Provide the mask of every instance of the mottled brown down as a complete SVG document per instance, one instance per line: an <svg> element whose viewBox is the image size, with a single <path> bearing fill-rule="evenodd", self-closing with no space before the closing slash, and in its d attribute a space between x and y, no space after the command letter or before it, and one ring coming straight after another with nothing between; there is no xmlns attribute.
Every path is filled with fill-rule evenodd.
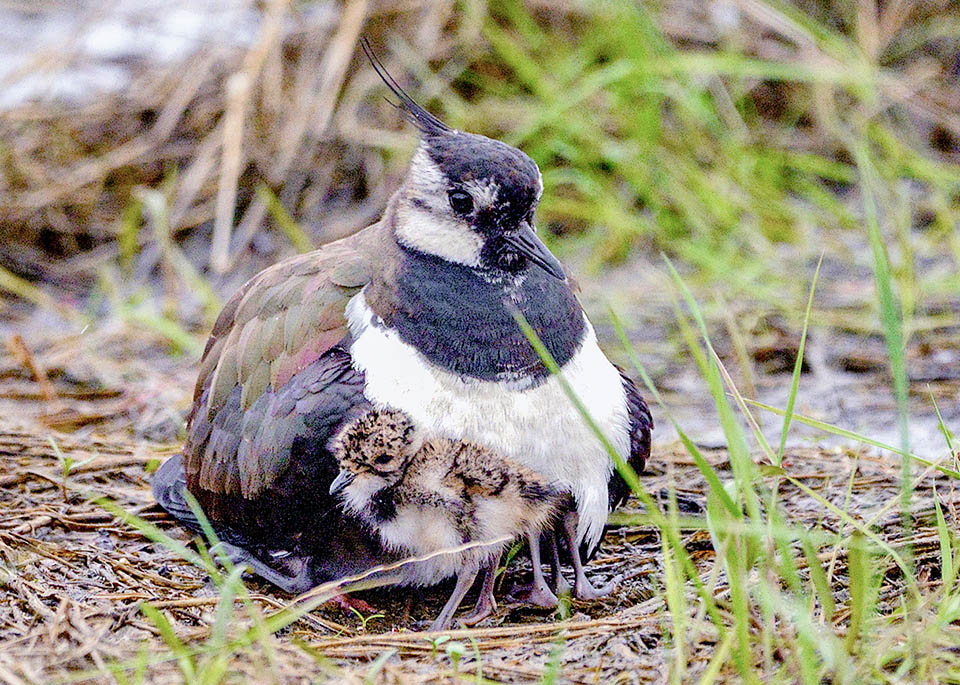
<svg viewBox="0 0 960 685"><path fill-rule="evenodd" d="M375 479L381 488L380 502L392 510L405 506L421 507L428 516L433 509L454 522L462 543L483 540L491 529L504 527L502 521L484 521L478 505L485 500L498 502L515 522L514 534L519 535L532 527L542 530L554 515L563 495L533 471L475 444L440 438L423 441L405 413L391 410L372 410L346 426L334 441L333 449L342 470L353 475L356 480ZM390 512L375 506L369 513L372 519L390 517Z"/></svg>

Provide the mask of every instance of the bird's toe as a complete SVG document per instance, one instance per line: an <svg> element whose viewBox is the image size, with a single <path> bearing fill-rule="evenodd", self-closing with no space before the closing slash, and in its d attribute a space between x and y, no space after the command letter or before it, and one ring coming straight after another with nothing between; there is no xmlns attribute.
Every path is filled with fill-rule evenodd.
<svg viewBox="0 0 960 685"><path fill-rule="evenodd" d="M468 627L476 625L485 619L495 614L497 607L495 600L491 599L482 598L471 613L460 619L460 623Z"/></svg>
<svg viewBox="0 0 960 685"><path fill-rule="evenodd" d="M551 609L555 608L559 605L559 601L556 595L544 584L531 583L526 585L515 588L509 593L508 597L513 601L521 602L545 608Z"/></svg>
<svg viewBox="0 0 960 685"><path fill-rule="evenodd" d="M574 586L573 596L577 599L584 600L596 600L610 595L618 588L618 579L614 578L609 583L596 587L584 578Z"/></svg>

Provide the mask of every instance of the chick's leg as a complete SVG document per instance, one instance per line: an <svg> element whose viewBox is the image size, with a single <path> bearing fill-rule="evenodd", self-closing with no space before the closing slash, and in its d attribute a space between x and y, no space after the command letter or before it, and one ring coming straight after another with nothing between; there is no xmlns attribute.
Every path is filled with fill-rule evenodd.
<svg viewBox="0 0 960 685"><path fill-rule="evenodd" d="M557 596L570 594L571 589L570 585L563 575L559 555L557 539L560 534L559 529L549 531L548 537L551 560L551 577L550 588Z"/></svg>
<svg viewBox="0 0 960 685"><path fill-rule="evenodd" d="M513 598L546 608L554 608L558 606L559 602L556 595L552 592L543 575L540 552L540 530L529 530L527 535L533 572L533 579L530 585L512 593Z"/></svg>
<svg viewBox="0 0 960 685"><path fill-rule="evenodd" d="M461 623L468 626L472 626L495 613L497 609L497 605L494 594L494 584L502 553L498 553L485 567L482 585L475 608L469 615L461 619Z"/></svg>
<svg viewBox="0 0 960 685"><path fill-rule="evenodd" d="M462 568L458 574L456 584L453 592L441 611L429 628L430 632L445 630L449 628L452 622L453 617L464 597L474 582L478 573L478 568L474 565L469 565Z"/></svg>
<svg viewBox="0 0 960 685"><path fill-rule="evenodd" d="M583 599L587 600L600 598L608 595L616 589L616 579L598 589L594 587L587 578L581 558L577 534L578 516L576 512L569 512L564 516L563 523L566 541L570 552L574 568L575 576L573 596L578 599Z"/></svg>

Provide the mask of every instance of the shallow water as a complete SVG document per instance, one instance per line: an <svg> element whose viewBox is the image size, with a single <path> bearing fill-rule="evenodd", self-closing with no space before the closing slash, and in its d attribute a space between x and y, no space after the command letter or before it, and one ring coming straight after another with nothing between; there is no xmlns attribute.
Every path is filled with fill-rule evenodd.
<svg viewBox="0 0 960 685"><path fill-rule="evenodd" d="M870 274L842 271L833 274L822 271L812 318L836 322L830 325L810 325L794 412L899 448L901 443L898 415L883 337L851 330L858 327L844 324L844 313L855 305L864 311L857 317L870 321L869 299L852 300L839 294L854 292L871 296ZM697 443L715 448L726 444L708 387L681 338L667 293L670 287L665 268L638 258L635 262L581 279L581 297L608 355L639 382L639 377L615 335L608 312L612 307L623 320L632 345L682 429ZM930 459L945 456L948 450L930 394L935 398L946 426L956 430L960 423L960 328L949 315L941 323L907 338L907 369L909 381L909 446L914 453ZM752 380L758 401L782 409L786 407L803 320L798 314L794 324L762 304L736 303L734 315L751 358ZM752 397L725 323L708 317L712 342L743 397ZM791 446L855 446L858 441L830 434L794 421L786 443ZM656 419L655 443L663 445L678 439L677 431L647 390L643 390ZM773 449L779 446L782 418L759 408L754 413ZM742 330L758 319L768 324L763 332ZM709 303L715 295L711 292L694 292L698 302ZM938 309L955 311L953 303L939 304Z"/></svg>

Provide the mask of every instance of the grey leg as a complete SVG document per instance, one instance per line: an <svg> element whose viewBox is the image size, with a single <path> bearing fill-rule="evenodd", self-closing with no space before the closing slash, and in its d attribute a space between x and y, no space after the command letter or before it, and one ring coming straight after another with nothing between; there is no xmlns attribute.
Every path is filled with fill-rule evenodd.
<svg viewBox="0 0 960 685"><path fill-rule="evenodd" d="M222 541L218 548L211 549L215 559L222 553L236 566L246 565L251 573L276 586L288 594L299 595L317 586L310 568L309 557L288 556L281 561L297 571L293 574L286 574L268 565L243 548ZM339 594L328 600L346 611L353 609L363 613L374 613L378 610L365 601L346 594Z"/></svg>
<svg viewBox="0 0 960 685"><path fill-rule="evenodd" d="M290 594L300 594L315 587L308 558L302 557L294 557L284 560L286 564L291 566L297 571L293 574L285 574L268 565L243 548L222 541L217 547L211 550L216 558L218 552L225 555L235 565L247 565L252 573Z"/></svg>
<svg viewBox="0 0 960 685"><path fill-rule="evenodd" d="M557 536L561 534L559 530L555 529L548 532L548 538L551 557L551 581L550 586L552 591L558 596L570 594L571 588L563 575L559 557L557 541Z"/></svg>
<svg viewBox="0 0 960 685"><path fill-rule="evenodd" d="M453 592L434 622L430 626L429 631L432 632L445 630L449 628L453 617L464 597L474 582L478 573L477 567L472 565L462 568L458 575L456 584Z"/></svg>
<svg viewBox="0 0 960 685"><path fill-rule="evenodd" d="M573 596L578 599L590 600L606 596L613 592L616 587L616 579L599 588L593 587L585 573L580 555L577 534L578 515L574 512L570 512L564 516L563 523L566 540L573 562L575 577Z"/></svg>
<svg viewBox="0 0 960 685"><path fill-rule="evenodd" d="M497 553L496 557L490 561L484 570L483 582L475 608L468 616L460 619L464 625L472 626L495 613L498 608L494 594L494 587L497 569L499 565L502 553Z"/></svg>
<svg viewBox="0 0 960 685"><path fill-rule="evenodd" d="M515 592L511 593L516 599L546 608L554 608L558 606L559 602L556 596L550 589L543 575L540 553L540 530L530 530L527 535L530 551L530 555L533 572L533 579L531 584Z"/></svg>

